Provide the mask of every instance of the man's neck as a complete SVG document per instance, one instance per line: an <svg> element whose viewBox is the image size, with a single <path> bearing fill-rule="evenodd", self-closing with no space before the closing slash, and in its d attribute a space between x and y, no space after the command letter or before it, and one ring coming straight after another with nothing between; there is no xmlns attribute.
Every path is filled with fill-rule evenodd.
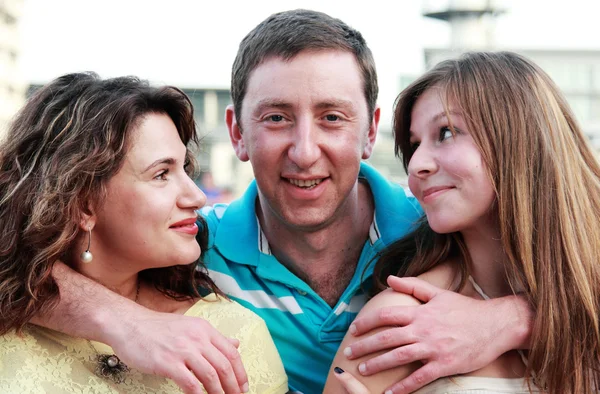
<svg viewBox="0 0 600 394"><path fill-rule="evenodd" d="M352 279L365 242L369 235L369 229L373 220L374 206L371 191L366 183L359 182L355 193L348 200L328 225L313 231L308 231L291 228L282 224L278 221L259 212L258 216L263 231L268 240L271 251L276 258L291 271L304 281L331 306L335 305Z"/></svg>

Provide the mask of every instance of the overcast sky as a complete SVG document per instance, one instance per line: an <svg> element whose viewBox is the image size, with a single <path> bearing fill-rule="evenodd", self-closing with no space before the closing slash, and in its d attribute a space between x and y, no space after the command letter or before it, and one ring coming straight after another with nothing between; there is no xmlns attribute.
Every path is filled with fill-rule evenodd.
<svg viewBox="0 0 600 394"><path fill-rule="evenodd" d="M421 17L423 6L436 4L441 1L393 0L335 1L291 0L268 1L254 0L170 0L166 1L138 0L25 0L20 25L21 53L20 61L22 77L28 82L42 83L68 72L92 70L105 77L133 74L157 83L173 84L183 87L228 87L231 67L239 42L255 25L274 12L288 9L305 8L319 10L341 19L362 32L374 54L380 78L382 107L391 106L399 74L418 74L423 71L423 47L443 47L449 43L449 30L445 23ZM496 32L498 45L509 48L565 48L600 49L600 32L598 28L600 1L596 0L507 0L501 2L509 11L498 19Z"/></svg>

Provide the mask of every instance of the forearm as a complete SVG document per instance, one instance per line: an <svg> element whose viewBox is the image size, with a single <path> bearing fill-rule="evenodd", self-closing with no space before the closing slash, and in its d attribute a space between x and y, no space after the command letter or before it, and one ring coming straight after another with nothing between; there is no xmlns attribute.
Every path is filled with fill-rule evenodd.
<svg viewBox="0 0 600 394"><path fill-rule="evenodd" d="M57 263L52 271L60 290L60 302L56 308L36 317L32 322L70 335L98 341L110 345L119 359L129 366L142 372L170 378L187 393L200 393L205 391L232 393L247 392L248 380L237 347L238 342L225 337L205 320L173 313L160 313L142 307L132 301L77 273L62 263Z"/></svg>
<svg viewBox="0 0 600 394"><path fill-rule="evenodd" d="M82 337L110 344L110 338L118 335L118 321L125 321L125 316L130 315L132 310L141 307L126 298L114 293L98 283L74 271L63 263L58 262L53 268L53 275L60 289L60 297L58 305L51 310L39 315L32 319L32 323L56 330L77 337Z"/></svg>

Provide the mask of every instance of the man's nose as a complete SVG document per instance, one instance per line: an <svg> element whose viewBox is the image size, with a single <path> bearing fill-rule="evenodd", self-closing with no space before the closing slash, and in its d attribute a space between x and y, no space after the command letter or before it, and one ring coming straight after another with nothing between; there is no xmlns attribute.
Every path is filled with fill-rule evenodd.
<svg viewBox="0 0 600 394"><path fill-rule="evenodd" d="M289 158L300 168L306 169L311 167L319 158L321 154L321 150L319 146L319 131L314 122L308 119L303 119L298 121L293 131L294 134L291 145L289 148L288 153Z"/></svg>

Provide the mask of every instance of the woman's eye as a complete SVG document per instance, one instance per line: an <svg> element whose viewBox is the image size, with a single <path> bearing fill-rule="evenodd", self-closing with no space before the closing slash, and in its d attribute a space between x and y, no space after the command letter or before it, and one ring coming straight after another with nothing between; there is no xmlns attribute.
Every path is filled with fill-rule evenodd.
<svg viewBox="0 0 600 394"><path fill-rule="evenodd" d="M165 171L162 171L154 177L154 179L159 180L167 180L166 177L168 170L163 170Z"/></svg>
<svg viewBox="0 0 600 394"><path fill-rule="evenodd" d="M449 138L452 138L454 135L451 130L447 127L444 127L440 129L440 133L439 140L442 141L443 141Z"/></svg>
<svg viewBox="0 0 600 394"><path fill-rule="evenodd" d="M419 142L410 142L410 148L412 152L415 152L418 148L420 144Z"/></svg>

